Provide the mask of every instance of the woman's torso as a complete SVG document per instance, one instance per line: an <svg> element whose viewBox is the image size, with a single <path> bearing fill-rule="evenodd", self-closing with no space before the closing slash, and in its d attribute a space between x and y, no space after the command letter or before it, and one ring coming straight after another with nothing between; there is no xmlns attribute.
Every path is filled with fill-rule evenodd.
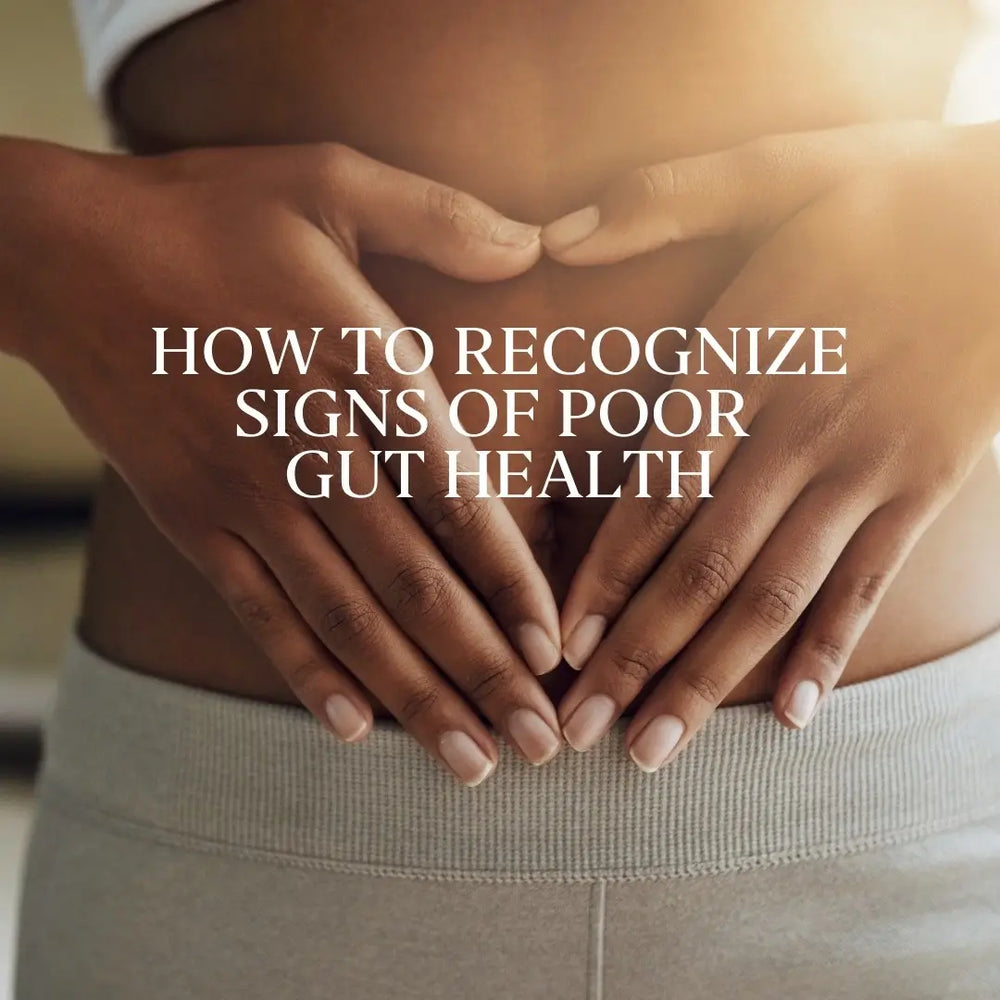
<svg viewBox="0 0 1000 1000"><path fill-rule="evenodd" d="M614 174L629 167L723 147L753 136L882 118L938 117L967 21L963 4L941 0L901 2L675 0L626 4L525 0L349 3L324 0L242 0L216 7L154 38L129 59L114 92L122 133L141 151L201 145L337 140L382 160L469 190L514 217L541 222L588 202ZM362 267L398 315L436 337L438 375L449 394L474 383L452 377L454 326L628 327L640 333L666 325L693 327L746 255L748 246L726 239L676 246L612 267L576 271L545 261L522 277L495 285L465 285L412 263L388 258L366 258ZM285 686L198 575L158 534L119 479L109 472L98 497L81 629L95 649L133 667L183 682L266 699L290 699ZM890 590L847 670L845 681L861 680L933 658L992 630L1000 618L995 596L1000 588L1000 484L993 462L985 459L954 502L929 530ZM509 505L560 598L607 508L598 500L510 500ZM540 455L561 447L582 477L588 450L620 451L626 445L595 428L573 440L557 440L558 427L542 413L516 445ZM664 380L639 371L625 378L584 378L573 385L596 392L629 386L651 396L667 387ZM778 649L755 669L729 700L756 700L771 692ZM485 388L554 388L554 375L481 382ZM555 697L569 684L566 665L544 680ZM482 449L511 448L499 434L478 439Z"/></svg>

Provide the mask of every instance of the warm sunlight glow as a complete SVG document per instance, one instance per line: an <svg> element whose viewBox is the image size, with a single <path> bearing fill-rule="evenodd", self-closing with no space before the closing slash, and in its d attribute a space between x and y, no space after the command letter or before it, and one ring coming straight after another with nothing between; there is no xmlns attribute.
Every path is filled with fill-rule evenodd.
<svg viewBox="0 0 1000 1000"><path fill-rule="evenodd" d="M946 116L951 121L965 123L989 121L1000 118L1000 0L979 0L974 5L978 15L978 24L966 47L955 74Z"/></svg>

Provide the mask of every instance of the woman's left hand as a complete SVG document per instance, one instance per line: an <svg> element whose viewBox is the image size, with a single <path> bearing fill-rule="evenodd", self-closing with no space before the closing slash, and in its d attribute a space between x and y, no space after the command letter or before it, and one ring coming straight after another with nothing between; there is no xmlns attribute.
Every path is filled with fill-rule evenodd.
<svg viewBox="0 0 1000 1000"><path fill-rule="evenodd" d="M579 750L593 746L649 681L671 663L626 729L625 744L638 767L653 771L680 751L728 693L802 617L774 696L775 712L786 725L805 726L821 697L833 687L891 580L922 533L954 495L1000 425L1000 126L950 127L927 123L863 126L761 139L729 151L645 168L614 183L597 204L552 223L541 236L550 255L571 266L609 263L680 240L741 231L763 240L701 325L716 333L749 326L846 328L845 374L734 375L720 363L673 380L708 406L709 389L732 389L746 400L738 422L751 433L710 438L704 425L680 441L650 429L640 448L659 451L683 449L682 469L699 469L699 451L711 450L712 501L703 503L695 477L686 477L672 495L669 464L649 462L648 499L637 498L638 471L635 467L574 578L563 612L566 659L584 669L559 708L567 741ZM813 353L799 347L781 363L782 371L814 367ZM764 341L759 366L764 371L782 345ZM827 370L839 368L840 359L827 355Z"/></svg>

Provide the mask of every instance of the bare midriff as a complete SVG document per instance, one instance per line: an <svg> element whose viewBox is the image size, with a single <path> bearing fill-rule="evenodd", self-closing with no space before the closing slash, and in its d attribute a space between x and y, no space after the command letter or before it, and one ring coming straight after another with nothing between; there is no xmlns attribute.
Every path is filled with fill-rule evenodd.
<svg viewBox="0 0 1000 1000"><path fill-rule="evenodd" d="M952 0L750 0L661 0L623 4L600 0L439 0L427 4L404 0L239 0L212 8L148 41L128 60L114 91L120 130L133 148L149 152L212 145L337 141L379 159L472 192L514 218L541 223L589 202L620 170L718 148L760 135L877 119L938 117L967 24L964 5ZM435 337L435 369L447 393L477 382L455 379L454 327L627 327L641 334L666 325L693 328L749 252L738 240L714 239L668 248L621 264L578 271L545 260L522 277L492 285L460 283L416 264L386 257L363 259L364 272L400 317ZM133 668L179 682L265 700L293 701L287 687L197 572L159 534L120 479L108 471L97 498L81 633L97 651ZM1000 483L993 460L987 456L921 541L896 579L847 668L844 684L908 668L962 647L1000 625ZM510 499L509 506L560 600L607 509L607 499ZM592 429L576 438L557 440L557 422L538 418L516 444L540 456L562 448L584 480L588 450L612 454L637 445ZM573 382L596 393L629 386L651 397L668 387L667 379L639 368L623 378L592 375ZM779 644L729 697L728 702L762 700L771 693L782 650ZM555 374L479 380L486 389L557 387ZM554 698L562 694L573 674L565 664L543 680ZM565 366L589 359L586 345L566 339ZM499 434L477 440L482 449L512 448ZM534 462L535 487L548 463Z"/></svg>

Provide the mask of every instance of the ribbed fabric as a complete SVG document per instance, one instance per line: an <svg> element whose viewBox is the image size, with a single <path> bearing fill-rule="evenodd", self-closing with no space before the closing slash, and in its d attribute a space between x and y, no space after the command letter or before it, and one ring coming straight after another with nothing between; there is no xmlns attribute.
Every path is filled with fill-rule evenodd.
<svg viewBox="0 0 1000 1000"><path fill-rule="evenodd" d="M498 880L636 879L727 872L852 852L898 843L1000 811L1000 632L928 665L834 691L804 732L785 731L764 704L720 709L677 761L653 776L639 772L623 753L620 730L586 755L567 749L552 763L538 768L523 763L505 746L497 772L476 789L461 787L394 724L380 721L365 743L340 745L303 711L210 693L139 675L106 662L73 640L48 738L43 794L54 806L97 813L129 832L191 847L353 872L413 877Z"/></svg>

